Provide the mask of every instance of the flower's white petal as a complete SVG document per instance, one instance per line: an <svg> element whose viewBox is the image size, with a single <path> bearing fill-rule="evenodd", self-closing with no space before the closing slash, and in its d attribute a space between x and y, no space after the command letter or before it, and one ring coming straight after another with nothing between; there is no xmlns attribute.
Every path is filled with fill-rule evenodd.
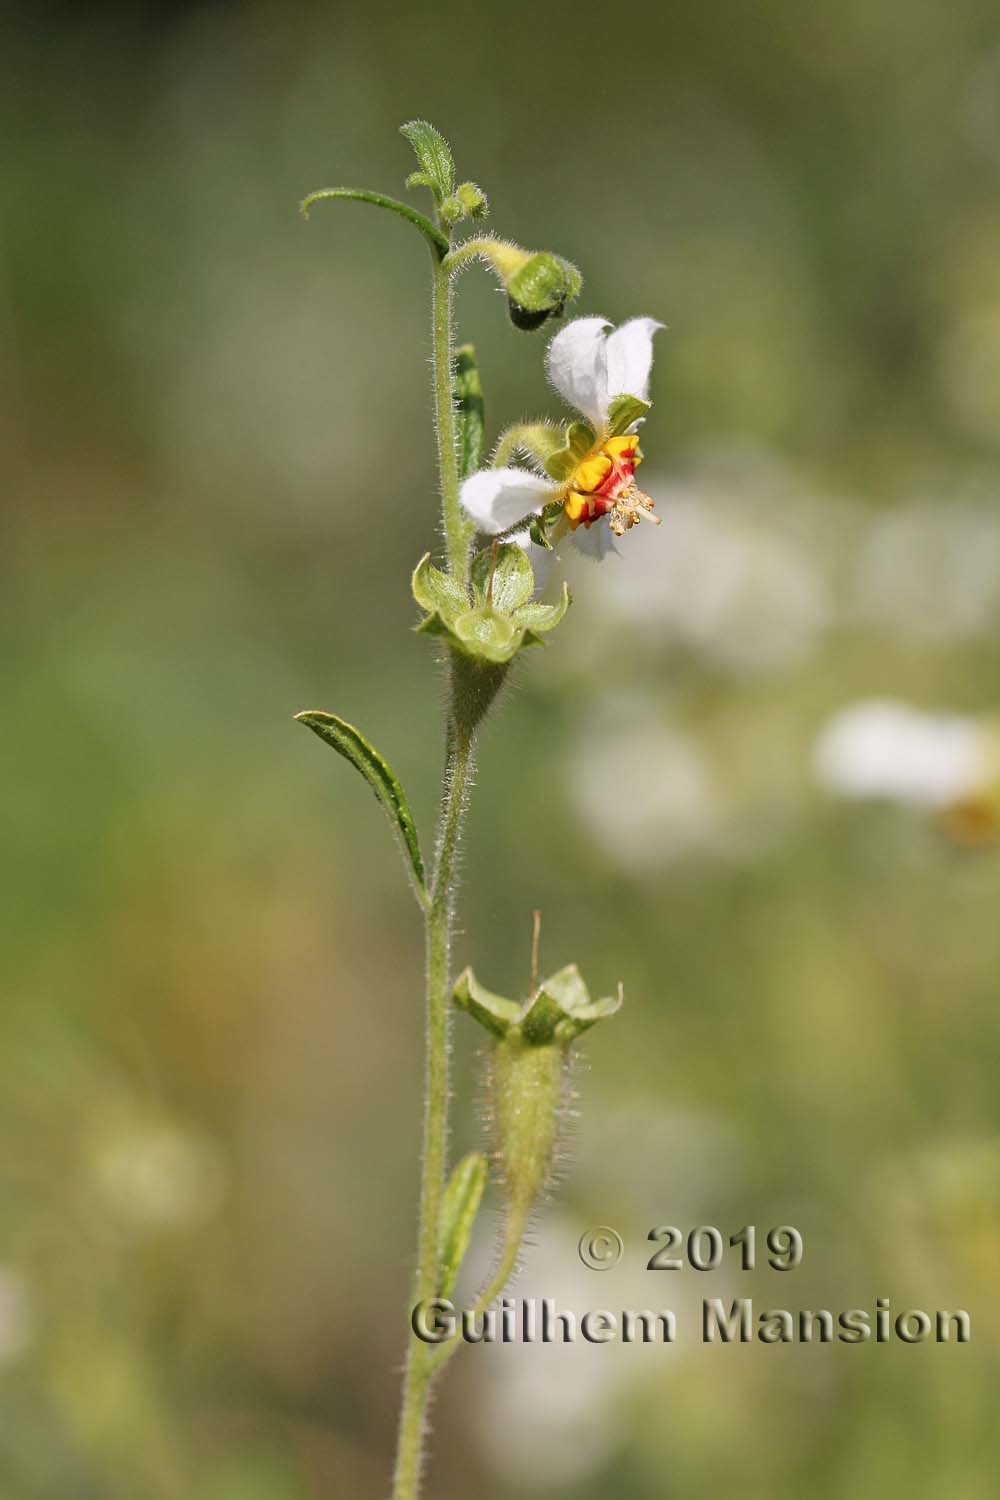
<svg viewBox="0 0 1000 1500"><path fill-rule="evenodd" d="M571 541L583 554L596 561L601 561L610 555L621 556L609 524L605 518L593 523L589 529L581 525L571 534Z"/></svg>
<svg viewBox="0 0 1000 1500"><path fill-rule="evenodd" d="M492 534L502 531L530 513L538 513L557 488L551 482L527 470L512 467L480 470L464 481L460 496L462 505L483 532Z"/></svg>
<svg viewBox="0 0 1000 1500"><path fill-rule="evenodd" d="M886 798L929 808L944 808L982 784L988 769L987 749L983 727L974 720L953 716L928 714L896 700L860 700L832 717L820 735L814 751L816 770L821 781L834 792L853 798Z"/></svg>
<svg viewBox="0 0 1000 1500"><path fill-rule="evenodd" d="M549 379L561 396L596 426L600 426L606 416L608 400L606 349L608 321L600 317L588 317L573 320L555 336L549 345L546 356L546 367Z"/></svg>
<svg viewBox="0 0 1000 1500"><path fill-rule="evenodd" d="M512 540L526 552L534 573L536 594L544 588L550 576L557 555L553 549L539 546L531 541L529 533L524 531L514 535Z"/></svg>
<svg viewBox="0 0 1000 1500"><path fill-rule="evenodd" d="M624 323L608 337L606 344L607 388L609 400L621 394L633 395L644 401L649 400L649 382L653 356L653 335L665 326L652 318L640 317Z"/></svg>

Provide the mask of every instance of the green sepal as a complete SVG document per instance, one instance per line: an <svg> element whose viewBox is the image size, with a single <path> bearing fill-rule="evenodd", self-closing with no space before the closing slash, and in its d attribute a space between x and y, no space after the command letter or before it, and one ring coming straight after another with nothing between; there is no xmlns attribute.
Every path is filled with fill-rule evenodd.
<svg viewBox="0 0 1000 1500"><path fill-rule="evenodd" d="M557 482L563 482L569 479L579 465L596 444L597 438L595 431L589 424L583 421L576 421L566 426L564 444L552 451L544 461L544 466L548 474Z"/></svg>
<svg viewBox="0 0 1000 1500"><path fill-rule="evenodd" d="M623 394L614 398L610 404L608 414L608 436L618 436L624 434L637 421L644 417L651 408L651 404L635 396Z"/></svg>
<svg viewBox="0 0 1000 1500"><path fill-rule="evenodd" d="M412 588L416 601L428 613L416 628L418 632L444 638L463 655L496 665L505 665L525 646L542 644L542 636L560 623L572 599L565 583L560 600L553 604L533 603L534 573L526 553L513 542L484 548L471 560L472 605L462 589L449 575L434 567L426 554L413 573Z"/></svg>
<svg viewBox="0 0 1000 1500"><path fill-rule="evenodd" d="M570 964L542 982L532 997L522 1004L492 993L481 986L470 968L459 976L453 991L453 1001L500 1040L519 1040L529 1046L567 1045L599 1021L616 1013L624 1002L621 984L616 995L593 1001L576 964Z"/></svg>
<svg viewBox="0 0 1000 1500"><path fill-rule="evenodd" d="M416 827L400 782L388 762L361 734L356 728L337 716L320 711L304 711L294 716L352 764L364 778L386 811L397 834L419 896L426 900L426 878Z"/></svg>
<svg viewBox="0 0 1000 1500"><path fill-rule="evenodd" d="M400 126L400 133L408 140L416 155L436 200L439 205L454 192L455 166L451 151L447 143L435 127L422 120L414 120Z"/></svg>
<svg viewBox="0 0 1000 1500"><path fill-rule="evenodd" d="M456 349L454 356L453 388L458 430L458 450L460 478L465 479L482 467L485 428L483 395L475 348L470 343Z"/></svg>
<svg viewBox="0 0 1000 1500"><path fill-rule="evenodd" d="M509 616L532 597L535 585L534 574L526 553L515 543L506 543L487 547L476 554L471 563L470 576L474 600L481 605L489 602L497 613Z"/></svg>
<svg viewBox="0 0 1000 1500"><path fill-rule="evenodd" d="M447 1297L454 1287L461 1264L465 1256L488 1177L488 1159L483 1153L473 1152L462 1158L453 1170L443 1196L440 1215L438 1293L442 1297Z"/></svg>
<svg viewBox="0 0 1000 1500"><path fill-rule="evenodd" d="M547 633L561 622L572 601L572 597L568 584L564 582L559 600L554 603L528 602L516 609L513 618L517 623L533 633Z"/></svg>
<svg viewBox="0 0 1000 1500"><path fill-rule="evenodd" d="M503 1038L517 1022L523 1008L517 1002L490 992L478 982L471 968L466 968L459 976L453 988L453 1001L497 1037Z"/></svg>
<svg viewBox="0 0 1000 1500"><path fill-rule="evenodd" d="M488 606L483 605L457 618L451 625L451 633L455 642L467 654L495 664L508 663L524 643L524 631L517 628L509 616L500 613Z"/></svg>
<svg viewBox="0 0 1000 1500"><path fill-rule="evenodd" d="M445 620L452 620L469 609L469 600L465 590L452 576L433 566L430 561L430 552L421 558L414 571L411 580L412 591L417 604L429 612L439 611Z"/></svg>

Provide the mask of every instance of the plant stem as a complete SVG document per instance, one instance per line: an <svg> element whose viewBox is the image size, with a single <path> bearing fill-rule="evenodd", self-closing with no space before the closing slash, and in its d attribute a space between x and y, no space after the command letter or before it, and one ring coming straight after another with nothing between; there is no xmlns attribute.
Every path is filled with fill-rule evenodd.
<svg viewBox="0 0 1000 1500"><path fill-rule="evenodd" d="M415 1303L433 1298L438 1288L440 1219L446 1166L449 1089L450 962L457 857L471 771L473 741L478 714L467 690L463 691L461 670L452 660L450 704L446 726L444 783L439 814L434 878L425 923L427 1047L418 1247L413 1289ZM449 572L467 587L469 570L469 532L461 512L453 382L453 356L450 276L440 260L434 259L432 300L434 420L439 462L443 520ZM411 1333L406 1365L392 1500L416 1500L420 1485L431 1378L430 1347Z"/></svg>
<svg viewBox="0 0 1000 1500"><path fill-rule="evenodd" d="M438 1288L439 1228L447 1150L448 1072L450 1016L450 950L457 854L472 765L473 727L452 714L448 727L444 785L439 824L435 879L425 922L426 960L427 1040L423 1152L418 1257L413 1286L414 1303L432 1299ZM429 1346L412 1334L408 1352L400 1423L393 1500L417 1500L430 1382L433 1373Z"/></svg>
<svg viewBox="0 0 1000 1500"><path fill-rule="evenodd" d="M452 296L450 276L443 262L435 260L433 264L433 367L435 428L438 452L443 519L449 570L463 586L467 585L469 573L469 531L462 513L459 497L459 477L453 382L453 360L451 304Z"/></svg>

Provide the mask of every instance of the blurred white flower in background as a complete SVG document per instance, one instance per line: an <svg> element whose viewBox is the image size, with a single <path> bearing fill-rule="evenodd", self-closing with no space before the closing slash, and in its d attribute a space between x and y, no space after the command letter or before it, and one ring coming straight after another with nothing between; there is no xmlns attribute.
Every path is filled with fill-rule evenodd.
<svg viewBox="0 0 1000 1500"><path fill-rule="evenodd" d="M494 1471L520 1492L533 1493L582 1485L630 1440L629 1418L648 1390L667 1404L691 1354L700 1350L700 1288L697 1277L651 1275L645 1267L656 1246L623 1231L648 1219L651 1182L665 1194L678 1224L714 1223L727 1194L737 1190L745 1167L746 1141L736 1122L715 1114L664 1108L662 1100L646 1093L623 1107L620 1100L591 1098L579 1124L579 1161L573 1172L576 1213L563 1206L546 1210L537 1230L538 1242L524 1250L524 1270L505 1292L514 1299L552 1297L557 1311L607 1310L613 1313L670 1310L676 1315L676 1344L613 1341L596 1347L578 1337L573 1344L475 1346L460 1354L480 1388L470 1404L480 1446ZM621 1263L598 1274L581 1264L578 1248L581 1235L599 1223L619 1226L626 1242ZM486 1279L492 1248L488 1235L478 1235L465 1285L475 1287ZM739 1295L738 1274L727 1264L713 1278L715 1295ZM456 1307L467 1306L467 1298L456 1296Z"/></svg>
<svg viewBox="0 0 1000 1500"><path fill-rule="evenodd" d="M583 1266L576 1247L589 1222L560 1209L546 1212L541 1242L526 1249L524 1273L507 1287L506 1296L518 1300L536 1299L539 1320L541 1298L553 1298L554 1311L576 1314L576 1341L476 1345L460 1354L480 1388L480 1397L469 1404L479 1443L492 1469L520 1491L538 1493L580 1484L597 1471L629 1437L622 1410L641 1381L670 1379L681 1367L691 1343L693 1288L667 1286L644 1270L651 1249L644 1245L626 1254L620 1265L599 1275ZM666 1308L676 1313L678 1342L669 1345L660 1341L625 1343L620 1337L603 1345L589 1344L579 1333L579 1317L590 1310L606 1310L619 1319L623 1311L660 1313ZM488 1245L482 1244L474 1267L483 1280L489 1265ZM455 1307L470 1305L456 1296Z"/></svg>
<svg viewBox="0 0 1000 1500"><path fill-rule="evenodd" d="M7 1266L0 1266L0 1365L12 1362L28 1349L33 1341L35 1330L35 1319L28 1287L22 1276Z"/></svg>
<svg viewBox="0 0 1000 1500"><path fill-rule="evenodd" d="M995 723L966 716L929 713L892 699L871 699L852 704L835 715L821 731L814 748L814 765L819 780L833 793L852 799L884 799L943 814L949 833L969 842L995 838L1000 832L1000 737Z"/></svg>
<svg viewBox="0 0 1000 1500"><path fill-rule="evenodd" d="M815 766L820 779L832 791L852 798L885 798L934 809L944 808L965 796L989 779L989 738L981 724L968 717L927 713L890 698L859 701L836 714L823 729L815 747Z"/></svg>

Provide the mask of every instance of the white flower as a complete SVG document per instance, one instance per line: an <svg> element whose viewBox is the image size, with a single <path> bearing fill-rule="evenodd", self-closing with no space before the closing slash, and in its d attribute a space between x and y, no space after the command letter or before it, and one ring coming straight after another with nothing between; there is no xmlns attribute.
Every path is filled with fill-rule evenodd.
<svg viewBox="0 0 1000 1500"><path fill-rule="evenodd" d="M824 728L815 744L814 763L819 778L830 790L850 798L883 798L933 810L948 810L983 794L989 786L993 769L991 737L986 725L969 717L925 713L897 700L861 700L835 715Z"/></svg>
<svg viewBox="0 0 1000 1500"><path fill-rule="evenodd" d="M649 318L635 318L609 334L610 323L601 317L572 320L550 343L546 358L547 373L556 390L586 419L568 428L567 446L543 459L547 475L512 466L481 470L466 480L461 491L462 505L484 533L505 532L523 518L558 504L563 508L551 535L555 541L568 532L581 550L598 559L615 550L614 541L644 517L656 521L651 500L638 489L633 475L641 460L636 429L648 402L653 336L662 325ZM526 531L514 538L523 546L528 542Z"/></svg>

